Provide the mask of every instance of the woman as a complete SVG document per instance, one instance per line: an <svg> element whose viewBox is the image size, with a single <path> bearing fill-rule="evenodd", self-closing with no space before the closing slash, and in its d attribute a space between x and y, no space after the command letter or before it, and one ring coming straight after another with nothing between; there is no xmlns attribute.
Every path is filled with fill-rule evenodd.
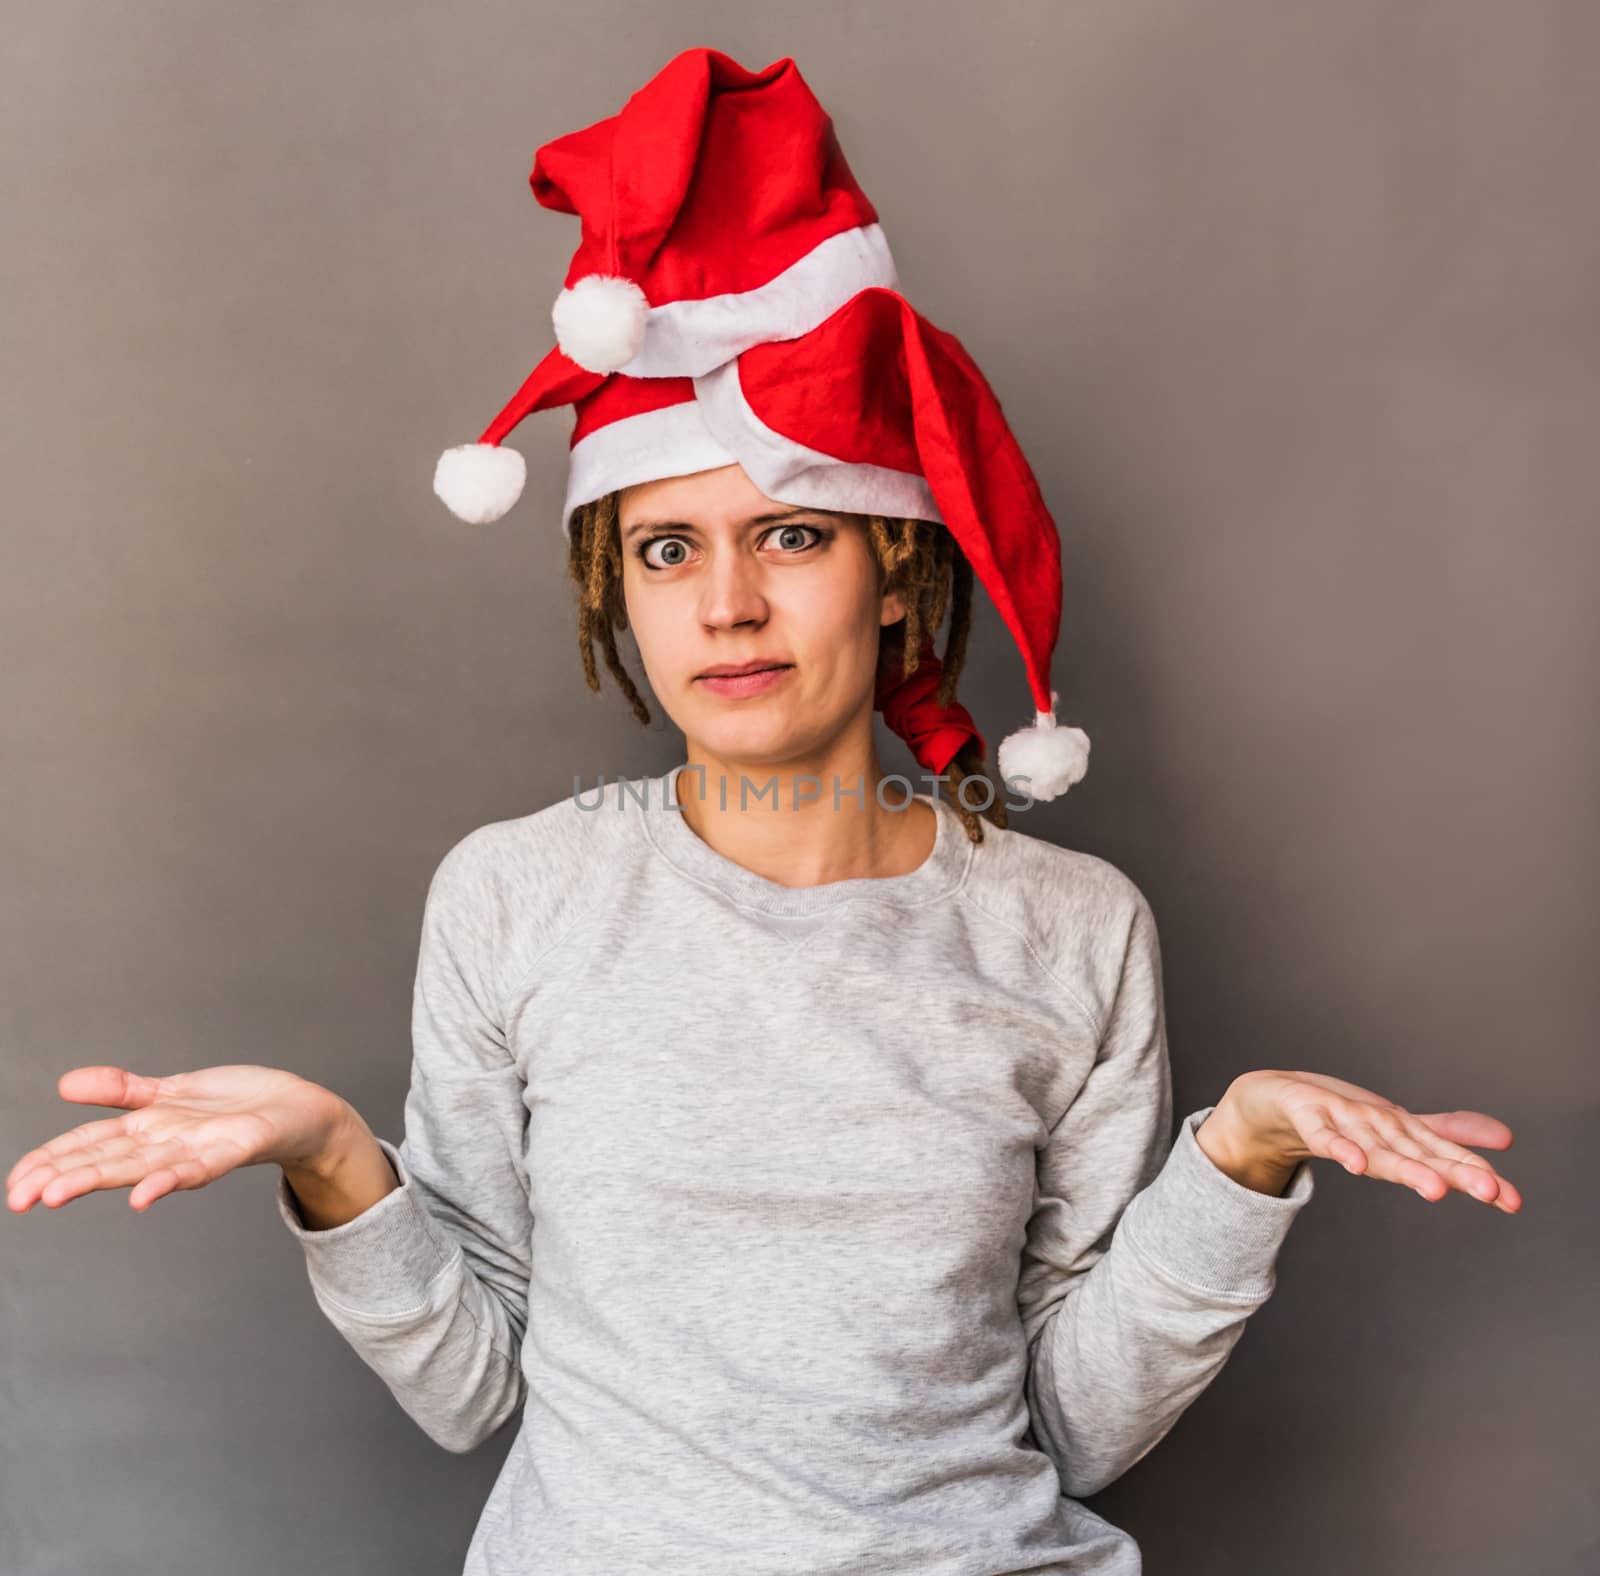
<svg viewBox="0 0 1600 1576"><path fill-rule="evenodd" d="M1278 1247L1312 1192L1311 1156L1439 1198L1452 1188L1513 1213L1521 1197L1467 1145L1505 1148L1510 1130L1478 1112L1419 1116L1334 1077L1276 1070L1248 1073L1179 1124L1175 1144L1156 924L1139 889L1111 864L1016 830L986 773L984 740L955 698L976 579L999 603L1030 671L1036 722L999 751L1013 811L1081 777L1087 741L1055 723L1047 678L1059 588L1038 580L1056 537L991 395L966 358L881 281L846 278L844 304L811 298L800 334L755 338L697 372L670 350L705 352L707 329L661 308L713 297L761 317L766 288L673 296L670 276L621 253L645 225L591 226L612 264L647 280L653 341L622 311L583 321L580 262L557 310L559 346L481 441L441 461L439 492L466 519L502 515L522 485L499 440L528 409L577 404L565 520L587 682L600 688L595 645L643 723L651 718L614 641L630 629L650 687L686 741L681 764L641 783L604 785L463 837L436 867L424 907L404 1141L391 1145L333 1092L268 1068L222 1067L156 1080L118 1068L76 1068L60 1081L64 1099L126 1108L24 1155L7 1181L13 1211L127 1185L135 1209L253 1162L280 1165L279 1215L302 1245L318 1305L421 1427L447 1450L471 1450L521 1408L521 1426L467 1553L466 1572L1137 1572L1135 1542L1079 1503L1149 1452L1224 1365L1250 1314L1271 1296ZM724 198L739 180L721 118L817 126L792 61L755 73L698 49L677 57L616 119L541 149L533 185L553 207L574 196L598 146L607 204L626 148L688 145ZM875 753L874 709L905 739L937 791L896 791ZM677 180L675 219L651 255L670 264L674 234L698 236L691 181ZM805 138L841 190L849 175L824 133Z"/></svg>

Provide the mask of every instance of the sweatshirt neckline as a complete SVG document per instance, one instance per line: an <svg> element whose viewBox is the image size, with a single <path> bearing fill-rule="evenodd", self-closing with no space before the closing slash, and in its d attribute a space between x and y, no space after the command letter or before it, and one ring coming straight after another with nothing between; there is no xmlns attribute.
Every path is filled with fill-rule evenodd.
<svg viewBox="0 0 1600 1576"><path fill-rule="evenodd" d="M922 791L913 795L933 808L936 818L935 842L928 856L914 870L887 877L859 877L801 887L786 886L755 873L712 848L688 825L677 790L677 777L688 765L684 762L651 779L642 803L629 794L623 799L635 802L643 833L656 853L681 873L746 907L777 915L805 915L830 910L852 902L873 901L903 908L919 907L954 894L966 880L976 848L954 811L946 802Z"/></svg>

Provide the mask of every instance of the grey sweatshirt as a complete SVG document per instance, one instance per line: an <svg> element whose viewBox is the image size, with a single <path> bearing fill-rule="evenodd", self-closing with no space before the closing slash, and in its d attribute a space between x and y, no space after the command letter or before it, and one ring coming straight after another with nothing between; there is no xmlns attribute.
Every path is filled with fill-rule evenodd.
<svg viewBox="0 0 1600 1576"><path fill-rule="evenodd" d="M703 843L677 809L678 767L657 777L587 788L534 813L476 828L446 852L424 903L403 1141L379 1140L402 1185L351 1222L308 1230L281 1175L277 1209L302 1246L316 1304L420 1427L447 1451L470 1451L520 1411L519 1427L466 1553L464 1576L1001 1576L1139 1572L1138 1544L1081 1503L1150 1452L1223 1367L1250 1314L1271 1296L1280 1243L1314 1188L1308 1161L1280 1197L1244 1188L1212 1163L1194 1136L1210 1105L1173 1124L1157 930L1143 893L1111 863L1010 827L974 845L942 800L933 853L911 873L791 889L752 873Z"/></svg>

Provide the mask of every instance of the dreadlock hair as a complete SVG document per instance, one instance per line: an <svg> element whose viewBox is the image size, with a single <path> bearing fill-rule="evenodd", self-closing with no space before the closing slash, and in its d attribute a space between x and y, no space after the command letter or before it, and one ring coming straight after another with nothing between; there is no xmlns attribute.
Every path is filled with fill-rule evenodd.
<svg viewBox="0 0 1600 1576"><path fill-rule="evenodd" d="M880 592L899 589L907 607L905 617L880 631L879 671L898 661L902 678L916 671L923 634L936 632L948 612L950 624L936 699L941 706L951 704L963 666L972 614L974 574L970 563L943 522L861 514L878 564ZM635 718L644 726L652 721L650 710L621 659L615 633L629 628L623 589L623 561L620 540L620 489L575 508L570 521L568 573L578 589L579 647L587 687L596 694L603 689L594 651L597 644L607 668L629 702ZM1006 828L1007 814L974 741L967 741L950 765L938 788L975 844L983 841L982 819ZM982 808L970 808L960 792L969 779L974 785L971 796Z"/></svg>

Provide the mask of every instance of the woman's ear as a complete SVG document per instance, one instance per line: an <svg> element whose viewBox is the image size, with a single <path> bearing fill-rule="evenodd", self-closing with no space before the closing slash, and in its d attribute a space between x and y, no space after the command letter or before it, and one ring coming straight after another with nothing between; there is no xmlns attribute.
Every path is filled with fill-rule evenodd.
<svg viewBox="0 0 1600 1576"><path fill-rule="evenodd" d="M904 598L900 591L891 589L883 594L881 602L880 625L886 626L904 619L907 611Z"/></svg>

